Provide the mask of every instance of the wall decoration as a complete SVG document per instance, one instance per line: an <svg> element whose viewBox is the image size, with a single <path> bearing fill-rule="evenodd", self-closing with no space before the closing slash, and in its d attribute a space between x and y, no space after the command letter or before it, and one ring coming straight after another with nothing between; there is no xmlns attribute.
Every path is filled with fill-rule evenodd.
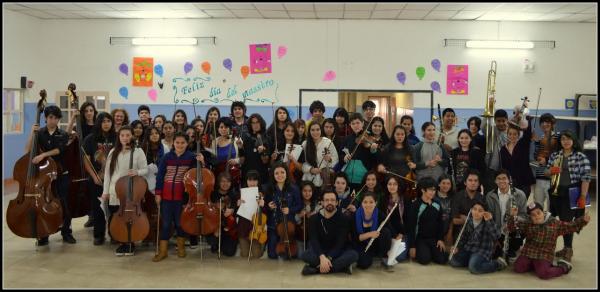
<svg viewBox="0 0 600 292"><path fill-rule="evenodd" d="M422 80L423 76L424 78L425 72L425 68L421 66L416 68L416 74L419 80Z"/></svg>
<svg viewBox="0 0 600 292"><path fill-rule="evenodd" d="M187 74L193 69L193 64L190 62L186 62L184 65L184 73Z"/></svg>
<svg viewBox="0 0 600 292"><path fill-rule="evenodd" d="M133 86L151 87L153 84L153 58L147 57L134 57L133 62Z"/></svg>
<svg viewBox="0 0 600 292"><path fill-rule="evenodd" d="M330 71L325 72L325 74L322 80L325 81L331 81L335 79L336 77L336 73L332 70L328 70Z"/></svg>
<svg viewBox="0 0 600 292"><path fill-rule="evenodd" d="M202 71L206 73L206 74L210 74L211 68L211 64L208 62L206 61L201 64Z"/></svg>
<svg viewBox="0 0 600 292"><path fill-rule="evenodd" d="M565 99L565 109L574 109L575 107L575 99Z"/></svg>
<svg viewBox="0 0 600 292"><path fill-rule="evenodd" d="M163 72L164 74L163 68L161 64L156 64L158 65L154 66L154 70L155 74L156 74L160 77L163 77Z"/></svg>
<svg viewBox="0 0 600 292"><path fill-rule="evenodd" d="M401 72L397 73L396 77L399 82L404 85L406 80L406 76L405 72Z"/></svg>
<svg viewBox="0 0 600 292"><path fill-rule="evenodd" d="M447 94L452 95L468 95L468 65L447 65Z"/></svg>
<svg viewBox="0 0 600 292"><path fill-rule="evenodd" d="M250 71L250 70L249 66L243 66L239 69L241 70L241 74L244 80L246 79Z"/></svg>
<svg viewBox="0 0 600 292"><path fill-rule="evenodd" d="M119 90L119 94L125 99L129 98L128 97L128 88L126 87L121 87Z"/></svg>
<svg viewBox="0 0 600 292"><path fill-rule="evenodd" d="M278 58L280 59L287 54L287 47L283 45L278 47Z"/></svg>
<svg viewBox="0 0 600 292"><path fill-rule="evenodd" d="M250 48L250 70L251 74L257 74L270 73L272 72L271 55L271 44L253 44L249 46Z"/></svg>
<svg viewBox="0 0 600 292"><path fill-rule="evenodd" d="M433 81L430 85L431 89L438 92L439 93L441 93L441 88L440 84L436 81Z"/></svg>
<svg viewBox="0 0 600 292"><path fill-rule="evenodd" d="M158 85L161 90L163 89L164 83L165 82L158 82Z"/></svg>
<svg viewBox="0 0 600 292"><path fill-rule="evenodd" d="M440 72L441 62L440 63L439 59L433 59L431 62L432 67L438 72Z"/></svg>
<svg viewBox="0 0 600 292"><path fill-rule="evenodd" d="M153 88L148 91L148 95L151 101L156 102L157 98L157 93L156 89Z"/></svg>
<svg viewBox="0 0 600 292"><path fill-rule="evenodd" d="M223 65L227 70L231 71L232 69L232 60L229 58L223 60Z"/></svg>
<svg viewBox="0 0 600 292"><path fill-rule="evenodd" d="M196 104L203 103L230 103L234 101L242 101L244 102L251 101L263 103L273 103L278 102L277 92L279 83L271 79L263 80L246 89L239 89L237 84L227 84L219 79L213 79L209 76L204 77L176 77L172 79L173 89L174 93L173 100L175 104L182 103Z"/></svg>
<svg viewBox="0 0 600 292"><path fill-rule="evenodd" d="M128 75L128 67L125 63L121 63L119 67L119 71L125 75Z"/></svg>

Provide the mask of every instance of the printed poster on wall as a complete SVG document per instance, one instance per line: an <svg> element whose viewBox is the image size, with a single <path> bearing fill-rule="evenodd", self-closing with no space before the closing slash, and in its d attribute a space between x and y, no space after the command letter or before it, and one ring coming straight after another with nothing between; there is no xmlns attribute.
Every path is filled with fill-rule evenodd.
<svg viewBox="0 0 600 292"><path fill-rule="evenodd" d="M133 62L133 86L147 87L151 87L153 84L153 58L147 57L134 57Z"/></svg>
<svg viewBox="0 0 600 292"><path fill-rule="evenodd" d="M271 57L271 44L253 44L249 46L250 48L250 74L257 74L270 73L272 72Z"/></svg>
<svg viewBox="0 0 600 292"><path fill-rule="evenodd" d="M468 65L447 65L447 94L452 95L468 95Z"/></svg>

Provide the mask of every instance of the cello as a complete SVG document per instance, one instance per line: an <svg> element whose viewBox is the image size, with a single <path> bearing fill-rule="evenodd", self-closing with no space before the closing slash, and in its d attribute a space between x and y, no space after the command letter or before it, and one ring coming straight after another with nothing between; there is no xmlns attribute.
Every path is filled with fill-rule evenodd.
<svg viewBox="0 0 600 292"><path fill-rule="evenodd" d="M213 192L215 181L214 175L208 168L203 168L198 160L195 168L188 170L184 176L185 191L190 194L188 203L182 211L180 219L182 229L188 234L196 236L213 234L218 228L219 209L212 205L205 194L209 194ZM196 142L197 153L200 153L200 144Z"/></svg>
<svg viewBox="0 0 600 292"><path fill-rule="evenodd" d="M282 213L282 222L279 223L276 228L280 240L276 246L276 254L283 257L287 256L287 259L291 260L292 257L296 256L297 252L297 244L295 240L293 240L295 237L295 223L288 221L287 215ZM282 209L287 207L287 199L283 197L280 201L280 208Z"/></svg>
<svg viewBox="0 0 600 292"><path fill-rule="evenodd" d="M84 168L84 160L81 148L83 145L83 129L81 123L81 119L77 116L76 121L77 140L72 140L65 151L65 158L64 156L65 167L69 175L72 179L69 185L67 199L68 210L64 210L69 213L71 218L78 218L88 215L90 208L90 197L88 196L87 181L87 177ZM79 103L77 94L75 93L76 87L75 83L70 83L66 92L67 95L70 100L70 104L75 110L79 110Z"/></svg>
<svg viewBox="0 0 600 292"><path fill-rule="evenodd" d="M31 150L20 158L15 164L13 171L13 177L19 184L19 189L17 197L9 202L6 214L6 222L10 229L15 235L26 238L35 238L39 239L47 237L51 234L56 233L62 224L63 220L62 208L59 199L52 194L51 183L57 176L57 165L53 159L49 157L44 159L37 164L33 164L32 160L41 152L38 142L38 129L33 134ZM38 112L36 118L36 124L39 125L40 121L40 116L44 110L46 99L46 91L42 90L40 93L41 98L37 105Z"/></svg>
<svg viewBox="0 0 600 292"><path fill-rule="evenodd" d="M150 228L148 218L146 214L142 209L141 202L148 188L148 185L145 179L139 175L133 176L126 175L118 179L115 186L116 193L120 203L118 211L114 214L110 224L110 233L115 240L122 243L130 243L143 240L147 237ZM130 142L130 156L129 169L133 169L133 159L135 148L134 144Z"/></svg>

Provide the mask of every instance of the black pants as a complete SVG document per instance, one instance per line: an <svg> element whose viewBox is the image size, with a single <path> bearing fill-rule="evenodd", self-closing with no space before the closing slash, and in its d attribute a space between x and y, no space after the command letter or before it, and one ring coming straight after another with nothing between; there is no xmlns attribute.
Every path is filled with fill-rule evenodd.
<svg viewBox="0 0 600 292"><path fill-rule="evenodd" d="M94 223L94 238L104 238L106 231L106 224L105 215L101 208L101 204L98 198L102 196L103 187L95 184L92 178L89 178L88 183L88 195L92 198L91 203L91 209L93 213Z"/></svg>
<svg viewBox="0 0 600 292"><path fill-rule="evenodd" d="M448 256L447 252L442 252L437 246L437 241L434 239L423 239L417 238L416 243L416 258L419 263L424 265L428 264L433 261L439 264L444 264L447 262Z"/></svg>
<svg viewBox="0 0 600 292"><path fill-rule="evenodd" d="M332 259L332 267L331 272L341 272L357 261L358 257L358 253L354 250L349 248L343 251L342 254L337 257ZM317 268L320 264L320 260L319 256L310 248L302 254L301 258L303 261L312 267Z"/></svg>
<svg viewBox="0 0 600 292"><path fill-rule="evenodd" d="M571 187L577 186L577 183L569 186L559 186L558 191L558 195L556 196L552 194L554 189L550 187L549 193L550 211L553 216L558 217L560 221L569 222L573 221L576 218L584 215L584 209L570 209L569 193L568 189ZM564 235L563 234L564 246L568 248L572 248L573 237L573 233L569 233Z"/></svg>
<svg viewBox="0 0 600 292"><path fill-rule="evenodd" d="M238 241L233 239L228 235L224 232L222 232L221 237L222 238L221 243L221 254L228 256L234 256L237 250ZM209 235L205 237L207 242L211 245L211 251L216 252L218 251L219 238L213 235Z"/></svg>
<svg viewBox="0 0 600 292"><path fill-rule="evenodd" d="M372 265L374 257L386 257L388 252L391 247L391 235L390 231L386 228L382 228L381 232L379 237L375 239L373 243L367 252L364 251L367 245L370 240L365 240L363 244L360 245L357 251L358 254L357 267L361 269L367 269Z"/></svg>

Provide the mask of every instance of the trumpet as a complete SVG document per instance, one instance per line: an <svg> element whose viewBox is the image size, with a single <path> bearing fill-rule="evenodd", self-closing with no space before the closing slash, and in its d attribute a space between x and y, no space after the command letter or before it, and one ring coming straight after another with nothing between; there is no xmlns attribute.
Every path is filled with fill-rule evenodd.
<svg viewBox="0 0 600 292"><path fill-rule="evenodd" d="M482 116L486 122L485 130L486 144L486 153L493 153L494 149L494 131L492 123L494 114L495 95L496 91L495 89L496 67L496 61L491 61L491 67L488 74L487 97L483 115Z"/></svg>
<svg viewBox="0 0 600 292"><path fill-rule="evenodd" d="M560 181L560 171L559 173L552 176L551 181L551 185L553 189L552 195L554 196L558 196L558 188ZM559 155L557 159L554 161L553 166L555 167L559 167L562 171L563 158L564 160L563 155Z"/></svg>

